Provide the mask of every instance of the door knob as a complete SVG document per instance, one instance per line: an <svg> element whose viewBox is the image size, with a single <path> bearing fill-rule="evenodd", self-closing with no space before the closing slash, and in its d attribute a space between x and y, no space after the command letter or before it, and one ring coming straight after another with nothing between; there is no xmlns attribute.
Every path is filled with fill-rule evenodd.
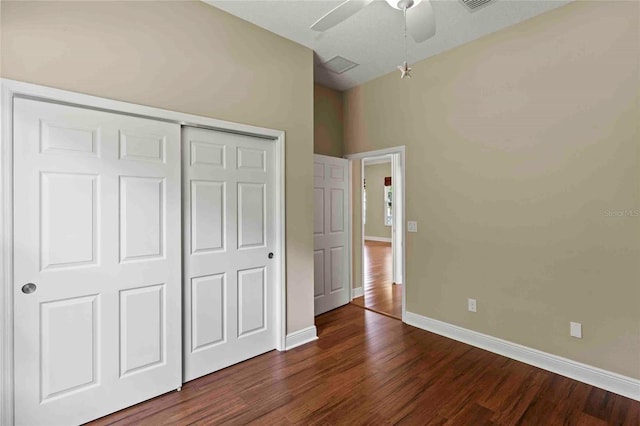
<svg viewBox="0 0 640 426"><path fill-rule="evenodd" d="M37 288L36 284L32 283L28 283L24 285L23 285L21 291L26 294L30 294L35 292Z"/></svg>
<svg viewBox="0 0 640 426"><path fill-rule="evenodd" d="M271 259L275 256L274 255L271 251L268 255L268 258Z"/></svg>

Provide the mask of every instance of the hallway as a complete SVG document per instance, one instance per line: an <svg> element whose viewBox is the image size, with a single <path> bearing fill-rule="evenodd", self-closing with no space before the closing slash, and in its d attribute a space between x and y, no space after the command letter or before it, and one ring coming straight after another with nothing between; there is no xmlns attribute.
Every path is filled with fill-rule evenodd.
<svg viewBox="0 0 640 426"><path fill-rule="evenodd" d="M356 298L351 303L398 319L402 317L402 285L393 285L392 270L392 252L391 243L371 241L365 241L364 254L365 269L364 282L364 296Z"/></svg>

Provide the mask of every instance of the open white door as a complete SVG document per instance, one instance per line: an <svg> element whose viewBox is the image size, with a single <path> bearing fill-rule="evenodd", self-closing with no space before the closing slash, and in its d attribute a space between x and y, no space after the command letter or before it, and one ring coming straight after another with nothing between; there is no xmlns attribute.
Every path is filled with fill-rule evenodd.
<svg viewBox="0 0 640 426"><path fill-rule="evenodd" d="M320 155L314 155L314 282L315 316L349 303L349 268L348 221L348 160Z"/></svg>
<svg viewBox="0 0 640 426"><path fill-rule="evenodd" d="M14 99L14 252L15 420L18 425L80 424L137 403L181 386L180 167L180 127L175 124L25 99Z"/></svg>
<svg viewBox="0 0 640 426"><path fill-rule="evenodd" d="M276 243L275 190L275 141L260 138L209 130L185 127L183 131L184 172L183 187L184 216L184 376L187 381L242 361L276 348L275 293L275 268L282 253L275 252Z"/></svg>

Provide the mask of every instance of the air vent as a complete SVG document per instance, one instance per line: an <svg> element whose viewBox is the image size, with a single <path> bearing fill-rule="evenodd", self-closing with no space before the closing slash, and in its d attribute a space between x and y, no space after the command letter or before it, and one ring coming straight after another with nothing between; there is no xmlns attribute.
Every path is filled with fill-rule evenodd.
<svg viewBox="0 0 640 426"><path fill-rule="evenodd" d="M472 12L484 7L493 2L493 0L460 0L463 5L470 11Z"/></svg>
<svg viewBox="0 0 640 426"><path fill-rule="evenodd" d="M341 74L359 65L358 64L340 56L336 56L331 59L323 64L326 69L337 74Z"/></svg>

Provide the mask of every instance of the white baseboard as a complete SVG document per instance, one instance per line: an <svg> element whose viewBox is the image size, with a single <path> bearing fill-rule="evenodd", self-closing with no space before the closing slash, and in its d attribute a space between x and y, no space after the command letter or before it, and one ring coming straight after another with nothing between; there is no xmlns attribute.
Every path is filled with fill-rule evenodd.
<svg viewBox="0 0 640 426"><path fill-rule="evenodd" d="M365 236L364 238L365 240L381 242L386 242L390 243L392 242L392 238L381 237L369 236Z"/></svg>
<svg viewBox="0 0 640 426"><path fill-rule="evenodd" d="M285 350L289 350L294 348L311 342L318 339L317 334L317 330L315 325L297 331L289 334L287 334L285 342Z"/></svg>
<svg viewBox="0 0 640 426"><path fill-rule="evenodd" d="M358 297L360 297L364 295L364 289L361 285L361 287L352 288L352 300Z"/></svg>
<svg viewBox="0 0 640 426"><path fill-rule="evenodd" d="M404 319L406 323L415 327L484 349L497 354L556 373L587 384L598 387L629 398L640 401L640 380L625 376L558 356L477 332L410 312L406 312Z"/></svg>

